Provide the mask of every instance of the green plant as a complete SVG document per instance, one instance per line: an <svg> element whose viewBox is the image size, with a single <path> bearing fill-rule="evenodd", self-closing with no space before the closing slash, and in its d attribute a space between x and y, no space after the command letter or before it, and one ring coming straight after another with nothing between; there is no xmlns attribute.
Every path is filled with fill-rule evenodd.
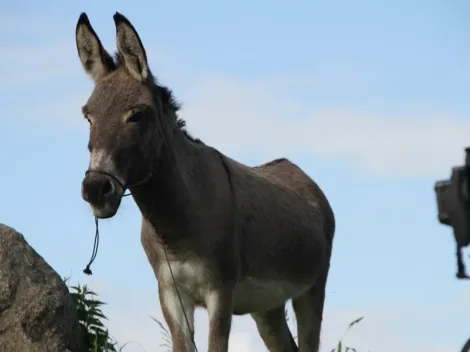
<svg viewBox="0 0 470 352"><path fill-rule="evenodd" d="M89 352L116 352L121 351L124 346L117 350L117 343L110 337L108 329L104 325L103 321L107 319L100 308L106 303L96 299L97 294L84 285L77 284L77 286L69 286L70 294L73 301L77 309L77 313L82 335L82 350ZM64 283L68 284L68 279L64 279Z"/></svg>
<svg viewBox="0 0 470 352"><path fill-rule="evenodd" d="M358 351L354 348L345 346L344 348L343 345L343 341L345 337L353 326L359 323L363 320L364 317L360 317L351 322L343 335L339 341L336 348L335 348L330 352L356 352Z"/></svg>
<svg viewBox="0 0 470 352"><path fill-rule="evenodd" d="M168 330L161 321L153 317L149 317L159 326L160 331L161 331L163 343L160 344L160 348L161 347L165 348L166 351L171 351L172 349L172 345L171 336Z"/></svg>

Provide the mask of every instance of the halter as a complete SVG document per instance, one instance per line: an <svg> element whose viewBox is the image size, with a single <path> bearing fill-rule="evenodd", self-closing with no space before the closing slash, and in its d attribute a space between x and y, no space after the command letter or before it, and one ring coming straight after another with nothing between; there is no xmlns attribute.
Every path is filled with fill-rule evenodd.
<svg viewBox="0 0 470 352"><path fill-rule="evenodd" d="M158 165L158 162L155 162L151 172L139 182L129 185L124 184L114 175L105 171L92 169L88 169L85 173L85 176L91 173L95 173L103 175L109 177L113 180L121 187L122 191L121 198L132 195L132 193L130 192L126 194L124 193L126 189L130 189L130 188L139 186L145 183L151 179L155 173L156 169ZM94 244L92 254L89 262L86 267L83 271L86 275L93 275L90 267L96 258L98 250L99 242L99 234L98 219L95 215L95 229L96 227Z"/></svg>
<svg viewBox="0 0 470 352"><path fill-rule="evenodd" d="M98 170L94 169L89 169L85 172L85 176L91 173L95 173L104 175L109 177L115 181L121 188L123 190L123 194L121 197L129 196L132 194L130 193L124 194L125 190L130 188L139 186L145 183L151 179L155 173L158 163L156 162L150 173L140 181L130 185L126 185L124 184L114 175L105 171Z"/></svg>

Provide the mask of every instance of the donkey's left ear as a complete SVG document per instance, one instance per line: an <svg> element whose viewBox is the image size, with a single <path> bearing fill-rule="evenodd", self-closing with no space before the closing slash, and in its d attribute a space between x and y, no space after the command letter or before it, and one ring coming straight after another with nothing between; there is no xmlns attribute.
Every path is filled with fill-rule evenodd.
<svg viewBox="0 0 470 352"><path fill-rule="evenodd" d="M117 45L118 51L123 60L128 71L133 77L142 82L148 79L149 75L149 71L146 54L140 38L135 29L128 19L119 13L118 12L113 16L116 27Z"/></svg>

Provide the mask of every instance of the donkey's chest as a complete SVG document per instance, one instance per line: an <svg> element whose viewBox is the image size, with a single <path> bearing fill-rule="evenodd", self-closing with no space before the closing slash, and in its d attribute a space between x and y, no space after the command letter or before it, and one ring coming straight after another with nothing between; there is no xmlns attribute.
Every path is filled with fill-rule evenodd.
<svg viewBox="0 0 470 352"><path fill-rule="evenodd" d="M178 289L182 291L187 295L191 297L198 306L205 306L206 297L209 293L209 287L208 272L202 261L194 260L162 260L160 263L157 278L159 282L165 285L177 285Z"/></svg>

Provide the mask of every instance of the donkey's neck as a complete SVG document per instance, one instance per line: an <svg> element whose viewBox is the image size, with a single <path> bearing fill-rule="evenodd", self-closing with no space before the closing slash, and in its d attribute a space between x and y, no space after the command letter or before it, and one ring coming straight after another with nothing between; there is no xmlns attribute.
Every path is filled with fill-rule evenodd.
<svg viewBox="0 0 470 352"><path fill-rule="evenodd" d="M194 183L195 164L199 157L201 146L197 145L191 141L176 127L173 138L164 143L156 170L150 180L144 184L131 189L134 198L144 218L150 222L158 234L163 237L163 240L171 242L181 238L181 234L186 232L194 216L196 200L194 196L194 187L198 185Z"/></svg>

